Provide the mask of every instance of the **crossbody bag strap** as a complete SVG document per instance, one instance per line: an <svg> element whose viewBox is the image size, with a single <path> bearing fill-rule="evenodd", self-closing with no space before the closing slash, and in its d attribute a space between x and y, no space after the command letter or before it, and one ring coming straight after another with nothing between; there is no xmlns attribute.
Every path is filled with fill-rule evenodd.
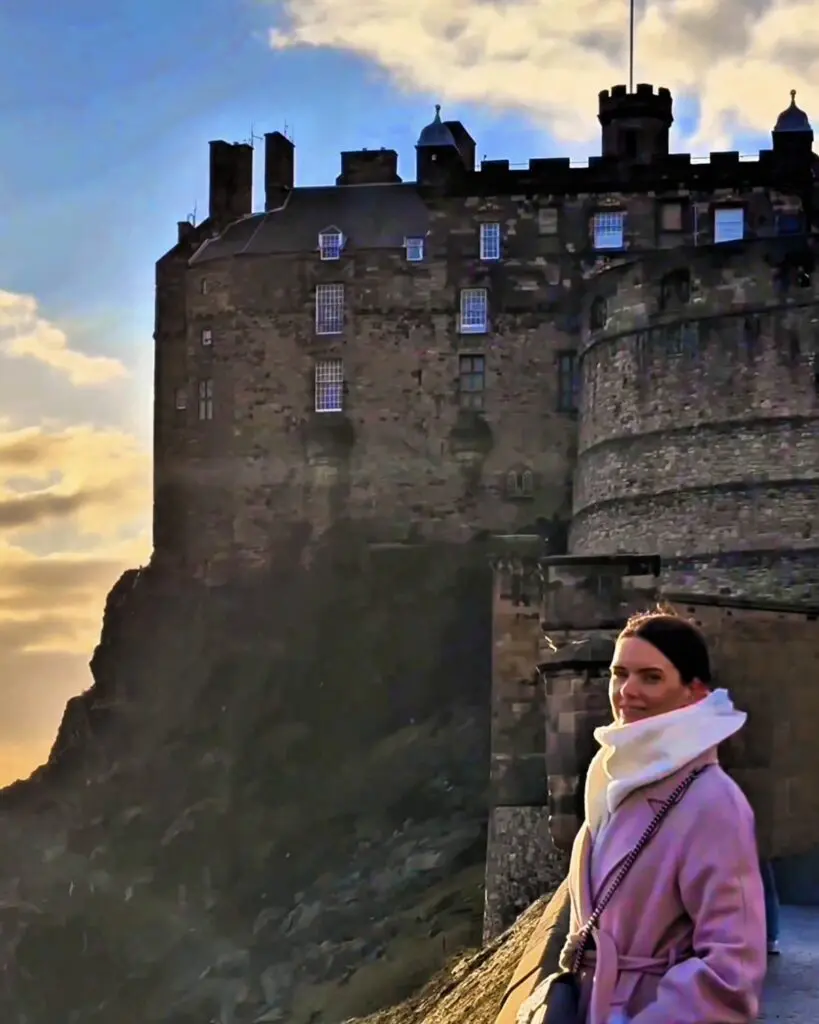
<svg viewBox="0 0 819 1024"><path fill-rule="evenodd" d="M580 932L579 940L571 962L570 970L574 973L578 970L592 931L596 926L603 912L646 846L656 833L659 827L671 809L682 797L693 782L709 765L703 765L693 771L681 782L664 802L636 844L626 857L612 882L596 905L589 919Z"/></svg>

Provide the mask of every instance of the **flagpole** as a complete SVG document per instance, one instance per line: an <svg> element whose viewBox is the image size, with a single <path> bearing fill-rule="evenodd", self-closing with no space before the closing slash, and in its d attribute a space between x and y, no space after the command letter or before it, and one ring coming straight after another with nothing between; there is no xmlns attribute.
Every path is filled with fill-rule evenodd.
<svg viewBox="0 0 819 1024"><path fill-rule="evenodd" d="M630 0L630 20L629 43L629 92L632 93L634 89L634 44L635 22L635 0Z"/></svg>

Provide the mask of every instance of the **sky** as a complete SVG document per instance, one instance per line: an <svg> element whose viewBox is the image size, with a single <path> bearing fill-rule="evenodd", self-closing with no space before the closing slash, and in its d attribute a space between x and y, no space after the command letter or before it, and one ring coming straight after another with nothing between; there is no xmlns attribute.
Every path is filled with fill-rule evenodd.
<svg viewBox="0 0 819 1024"><path fill-rule="evenodd" d="M398 149L403 177L412 178L414 139L441 102L445 118L461 119L478 142L478 156L524 164L533 156L567 155L579 159L598 153L597 92L627 79L629 0L203 0L3 0L0 9L0 556L0 784L28 774L47 756L67 698L91 685L88 661L99 636L106 593L124 569L146 563L150 553L150 478L153 284L154 262L175 240L177 221L206 215L209 140L247 141L268 131L286 129L297 145L297 185L330 183L339 172L341 150L386 147ZM819 0L636 0L635 80L668 86L676 98L672 148L700 155L730 147L750 154L770 144L770 129L794 87L800 107L819 117Z"/></svg>

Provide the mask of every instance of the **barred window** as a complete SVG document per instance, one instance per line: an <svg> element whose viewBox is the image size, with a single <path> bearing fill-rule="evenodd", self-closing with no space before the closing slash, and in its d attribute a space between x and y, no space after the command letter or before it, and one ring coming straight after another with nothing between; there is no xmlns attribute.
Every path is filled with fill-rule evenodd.
<svg viewBox="0 0 819 1024"><path fill-rule="evenodd" d="M321 232L319 235L319 250L321 260L339 260L342 252L343 241L341 232L336 230Z"/></svg>
<svg viewBox="0 0 819 1024"><path fill-rule="evenodd" d="M340 284L323 284L316 287L316 333L320 335L342 334L344 323L344 286Z"/></svg>
<svg viewBox="0 0 819 1024"><path fill-rule="evenodd" d="M467 334L486 333L487 329L488 295L486 289L481 288L462 289L460 299L460 333Z"/></svg>
<svg viewBox="0 0 819 1024"><path fill-rule="evenodd" d="M201 344L206 347L211 346L213 342L213 334L211 329L207 328L201 331Z"/></svg>
<svg viewBox="0 0 819 1024"><path fill-rule="evenodd" d="M413 262L422 261L424 257L424 239L421 237L405 238L406 259Z"/></svg>
<svg viewBox="0 0 819 1024"><path fill-rule="evenodd" d="M338 359L319 360L315 367L315 411L320 413L331 412L340 412L343 408L344 377L342 360Z"/></svg>
<svg viewBox="0 0 819 1024"><path fill-rule="evenodd" d="M199 421L208 421L213 419L214 405L213 397L214 391L212 379L200 380L198 389L199 399Z"/></svg>
<svg viewBox="0 0 819 1024"><path fill-rule="evenodd" d="M459 357L459 391L461 408L479 410L484 408L485 384L485 358L481 355L465 355Z"/></svg>
<svg viewBox="0 0 819 1024"><path fill-rule="evenodd" d="M496 260L500 259L500 223L482 223L480 226L480 258L483 260Z"/></svg>
<svg viewBox="0 0 819 1024"><path fill-rule="evenodd" d="M593 236L594 248L599 250L622 249L624 244L624 233L625 213L621 211L597 212L593 218Z"/></svg>

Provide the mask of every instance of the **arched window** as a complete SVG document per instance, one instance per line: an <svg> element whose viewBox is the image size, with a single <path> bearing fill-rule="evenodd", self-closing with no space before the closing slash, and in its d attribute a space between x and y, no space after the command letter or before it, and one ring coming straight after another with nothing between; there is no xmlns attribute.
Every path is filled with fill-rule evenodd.
<svg viewBox="0 0 819 1024"><path fill-rule="evenodd" d="M514 498L532 497L534 487L534 477L532 471L528 469L522 470L511 470L506 473L506 488L507 496Z"/></svg>

